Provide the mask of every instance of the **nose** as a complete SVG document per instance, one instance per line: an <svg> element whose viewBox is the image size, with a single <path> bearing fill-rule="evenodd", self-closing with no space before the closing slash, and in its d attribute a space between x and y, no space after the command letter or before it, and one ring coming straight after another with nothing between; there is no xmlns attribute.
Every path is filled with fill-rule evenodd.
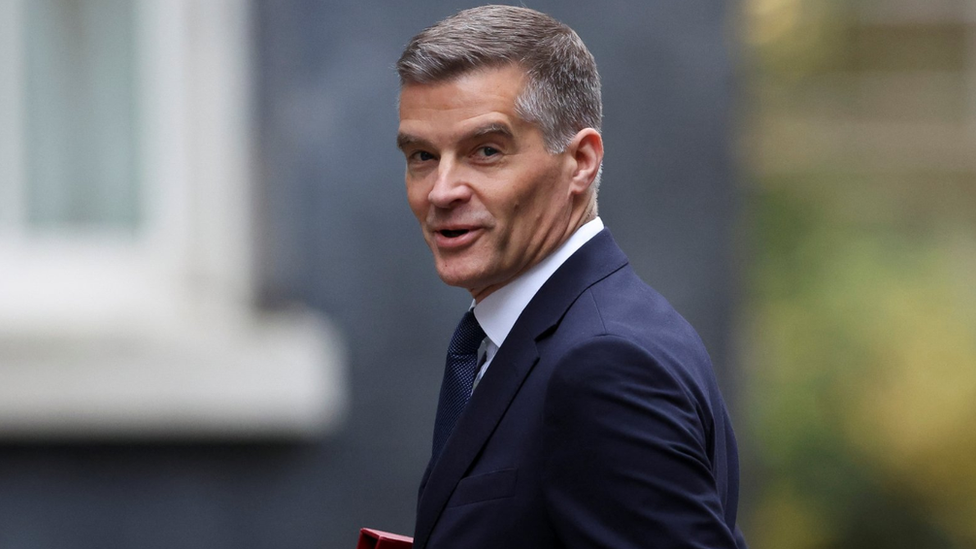
<svg viewBox="0 0 976 549"><path fill-rule="evenodd" d="M437 167L436 178L428 196L429 202L437 208L451 208L470 199L471 190L464 178L461 167L453 160L442 158Z"/></svg>

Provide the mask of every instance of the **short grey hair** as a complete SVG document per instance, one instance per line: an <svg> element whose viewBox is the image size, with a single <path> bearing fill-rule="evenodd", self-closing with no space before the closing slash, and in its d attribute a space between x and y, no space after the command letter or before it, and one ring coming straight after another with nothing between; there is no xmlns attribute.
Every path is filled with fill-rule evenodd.
<svg viewBox="0 0 976 549"><path fill-rule="evenodd" d="M516 101L516 112L524 120L537 125L542 132L547 150L552 154L562 153L578 132L586 127L600 130L602 122L602 105L600 80L594 58L577 34L569 27L543 13L523 7L489 5L462 11L426 29L411 39L396 65L401 87L408 84L429 84L447 81L478 69L515 64L524 70L528 78L524 89Z"/></svg>

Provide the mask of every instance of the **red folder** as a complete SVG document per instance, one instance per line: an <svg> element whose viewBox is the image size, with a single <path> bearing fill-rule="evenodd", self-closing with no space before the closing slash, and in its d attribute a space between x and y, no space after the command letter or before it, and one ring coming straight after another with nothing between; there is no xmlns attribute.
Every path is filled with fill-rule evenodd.
<svg viewBox="0 0 976 549"><path fill-rule="evenodd" d="M362 528L360 534L356 549L412 549L413 542L413 538L372 529Z"/></svg>

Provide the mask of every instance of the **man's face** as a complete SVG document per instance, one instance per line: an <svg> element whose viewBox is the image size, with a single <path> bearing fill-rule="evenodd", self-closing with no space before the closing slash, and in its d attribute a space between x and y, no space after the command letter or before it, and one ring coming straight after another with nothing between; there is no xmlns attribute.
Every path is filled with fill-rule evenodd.
<svg viewBox="0 0 976 549"><path fill-rule="evenodd" d="M570 190L571 158L567 153L552 155L546 151L541 130L517 116L515 104L525 79L523 70L515 66L474 71L443 83L405 85L401 92L398 143L406 158L406 186L409 205L420 223L426 241L432 251L438 273L446 284L467 288L478 302L544 258L570 235L573 195Z"/></svg>

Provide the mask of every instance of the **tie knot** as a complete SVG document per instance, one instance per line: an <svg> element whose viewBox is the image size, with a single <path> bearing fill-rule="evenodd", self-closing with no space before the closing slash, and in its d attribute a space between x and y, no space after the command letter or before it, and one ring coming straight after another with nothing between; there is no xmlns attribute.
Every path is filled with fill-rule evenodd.
<svg viewBox="0 0 976 549"><path fill-rule="evenodd" d="M473 310L468 310L462 318L457 327L452 338L449 349L449 353L458 355L467 354L475 354L486 335L473 314Z"/></svg>

